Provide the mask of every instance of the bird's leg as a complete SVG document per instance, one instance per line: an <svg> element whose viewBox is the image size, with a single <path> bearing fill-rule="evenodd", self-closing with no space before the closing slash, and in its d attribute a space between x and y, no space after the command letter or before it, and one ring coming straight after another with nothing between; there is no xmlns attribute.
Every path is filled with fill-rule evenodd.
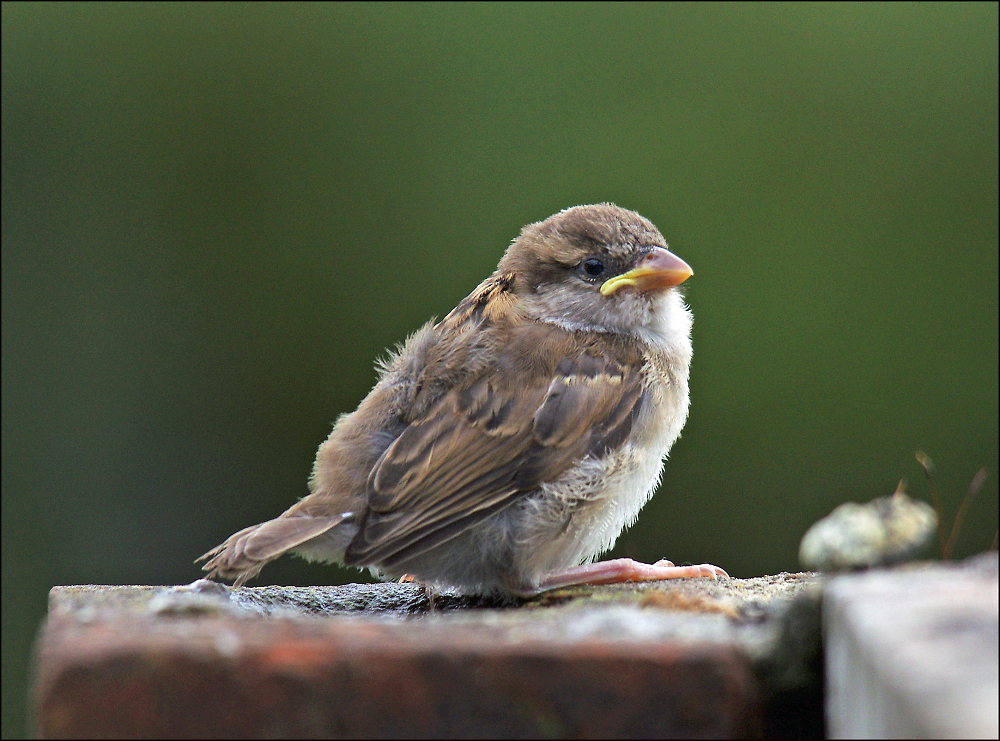
<svg viewBox="0 0 1000 741"><path fill-rule="evenodd" d="M435 611L435 592L429 584L421 581L411 574L405 574L395 581L398 583L412 583L423 587L428 604L428 611L432 613Z"/></svg>
<svg viewBox="0 0 1000 741"><path fill-rule="evenodd" d="M650 581L694 577L706 577L714 579L720 576L728 577L727 573L717 566L706 564L683 566L676 566L668 560L661 560L651 565L635 561L629 558L621 558L573 567L547 575L534 590L535 594L557 588L576 585L597 585L627 582Z"/></svg>

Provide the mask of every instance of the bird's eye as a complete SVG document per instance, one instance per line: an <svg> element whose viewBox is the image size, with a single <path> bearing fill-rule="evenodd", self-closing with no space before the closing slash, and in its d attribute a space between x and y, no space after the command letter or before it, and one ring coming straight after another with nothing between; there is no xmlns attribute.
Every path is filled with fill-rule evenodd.
<svg viewBox="0 0 1000 741"><path fill-rule="evenodd" d="M589 277L596 277L604 273L605 267L602 261L596 258L589 258L582 263L583 270Z"/></svg>

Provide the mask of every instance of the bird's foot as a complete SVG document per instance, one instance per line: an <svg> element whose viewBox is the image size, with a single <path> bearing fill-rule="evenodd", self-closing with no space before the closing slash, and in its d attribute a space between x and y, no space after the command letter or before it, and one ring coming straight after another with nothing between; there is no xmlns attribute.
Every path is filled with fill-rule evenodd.
<svg viewBox="0 0 1000 741"><path fill-rule="evenodd" d="M627 558L621 558L577 566L550 574L543 579L534 592L535 594L557 588L579 585L598 585L628 582L653 581L681 578L704 577L715 579L721 576L728 578L727 572L716 566L708 564L677 566L665 559L650 565Z"/></svg>

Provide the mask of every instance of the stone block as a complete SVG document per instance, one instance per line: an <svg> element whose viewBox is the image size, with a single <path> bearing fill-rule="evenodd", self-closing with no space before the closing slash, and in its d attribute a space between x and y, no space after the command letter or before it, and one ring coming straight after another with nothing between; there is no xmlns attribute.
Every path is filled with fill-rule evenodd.
<svg viewBox="0 0 1000 741"><path fill-rule="evenodd" d="M838 576L825 587L823 609L826 657L828 734L835 738L998 738L998 595L997 560L994 552L964 565L921 566Z"/></svg>

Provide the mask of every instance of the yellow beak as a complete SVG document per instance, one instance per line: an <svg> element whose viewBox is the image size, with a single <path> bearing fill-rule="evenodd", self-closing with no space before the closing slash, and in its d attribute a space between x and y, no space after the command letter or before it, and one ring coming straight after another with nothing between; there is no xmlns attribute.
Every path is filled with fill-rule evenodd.
<svg viewBox="0 0 1000 741"><path fill-rule="evenodd" d="M679 285L693 275L693 271L688 264L664 248L657 247L641 259L632 270L607 280L600 288L601 295L610 296L623 287L634 287L643 292L660 290Z"/></svg>

